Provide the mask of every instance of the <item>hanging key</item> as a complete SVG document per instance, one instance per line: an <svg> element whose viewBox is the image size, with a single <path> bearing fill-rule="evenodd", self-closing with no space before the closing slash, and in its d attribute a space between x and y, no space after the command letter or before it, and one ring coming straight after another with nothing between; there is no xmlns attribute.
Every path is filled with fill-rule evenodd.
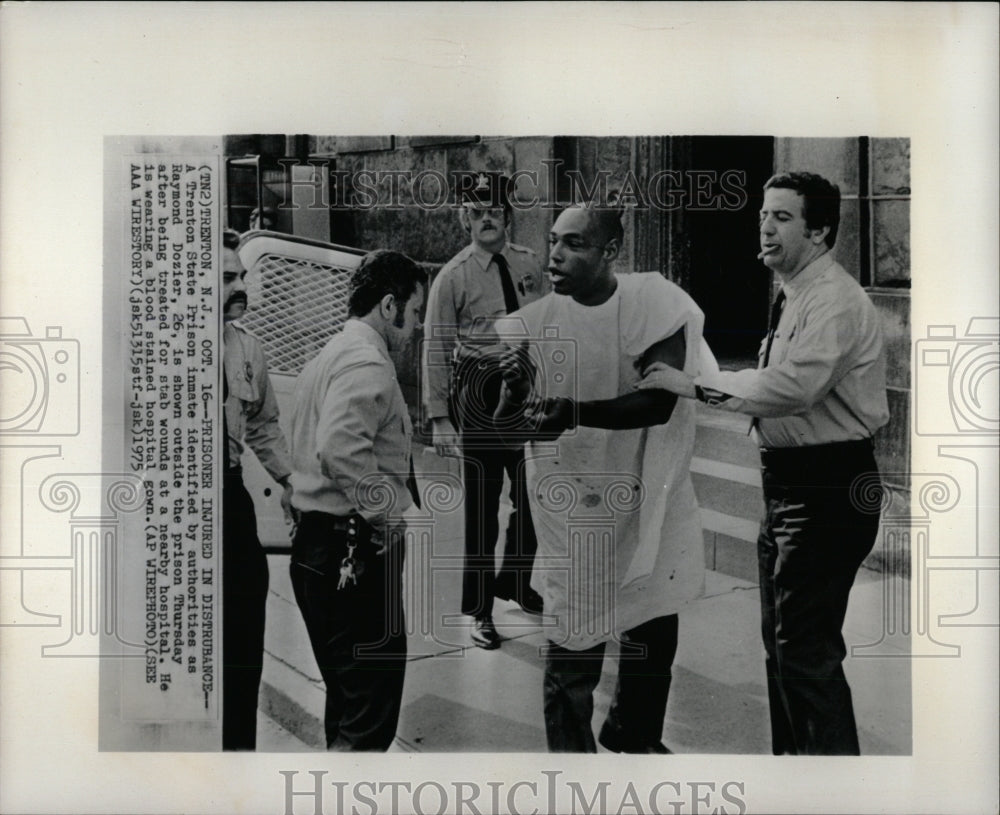
<svg viewBox="0 0 1000 815"><path fill-rule="evenodd" d="M354 558L350 557L346 557L341 561L340 574L337 586L338 590L344 589L348 582L356 586L357 578L354 568L355 562Z"/></svg>
<svg viewBox="0 0 1000 815"><path fill-rule="evenodd" d="M348 544L348 552L346 557L341 561L339 578L337 588L339 590L343 589L349 582L353 585L357 585L357 573L355 569L356 563L354 556L356 546L353 542Z"/></svg>

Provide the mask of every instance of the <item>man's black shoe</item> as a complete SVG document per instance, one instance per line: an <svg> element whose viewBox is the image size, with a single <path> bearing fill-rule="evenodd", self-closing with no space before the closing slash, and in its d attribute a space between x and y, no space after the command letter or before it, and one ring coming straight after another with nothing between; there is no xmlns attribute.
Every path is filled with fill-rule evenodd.
<svg viewBox="0 0 1000 815"><path fill-rule="evenodd" d="M672 751L667 748L662 742L657 742L640 746L631 745L626 747L620 740L620 735L614 731L601 728L598 738L598 742L604 747L612 752L618 753L635 754L672 754Z"/></svg>
<svg viewBox="0 0 1000 815"><path fill-rule="evenodd" d="M527 589L522 596L522 598L518 603L521 608L527 613L539 615L543 613L543 599L537 592L532 589Z"/></svg>
<svg viewBox="0 0 1000 815"><path fill-rule="evenodd" d="M486 650L493 650L500 646L501 639L495 627L491 616L483 616L475 619L471 633L471 639L476 646Z"/></svg>

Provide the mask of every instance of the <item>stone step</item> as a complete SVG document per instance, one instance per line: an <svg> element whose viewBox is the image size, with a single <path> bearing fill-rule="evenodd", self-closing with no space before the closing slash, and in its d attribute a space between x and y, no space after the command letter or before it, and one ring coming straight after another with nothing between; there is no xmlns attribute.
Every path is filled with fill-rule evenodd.
<svg viewBox="0 0 1000 815"><path fill-rule="evenodd" d="M691 465L692 479L702 513L707 567L728 575L757 582L756 542L759 525L764 510L758 450L747 433L748 423L743 417L699 404L694 454ZM886 551L885 533L880 529L874 548L863 564L867 569L905 577L909 575L908 556L900 557ZM883 512L883 525L886 518L895 519L908 516L907 493L893 489L890 493L889 508Z"/></svg>
<svg viewBox="0 0 1000 815"><path fill-rule="evenodd" d="M692 481L701 510L706 567L720 573L757 583L756 543L763 507L758 450L748 432L750 419L739 414L729 413L699 403L694 453L691 465Z"/></svg>
<svg viewBox="0 0 1000 815"><path fill-rule="evenodd" d="M696 471L693 464L691 478L700 506L709 508L734 517L755 521L760 519L763 508L763 494L760 486L754 486L727 476L718 474L708 474Z"/></svg>
<svg viewBox="0 0 1000 815"><path fill-rule="evenodd" d="M745 421L741 426L734 426L730 421L722 425L715 423L709 423L714 417L705 415L699 412L695 441L695 455L701 458L753 469L759 468L759 451L751 437L746 434L748 425Z"/></svg>

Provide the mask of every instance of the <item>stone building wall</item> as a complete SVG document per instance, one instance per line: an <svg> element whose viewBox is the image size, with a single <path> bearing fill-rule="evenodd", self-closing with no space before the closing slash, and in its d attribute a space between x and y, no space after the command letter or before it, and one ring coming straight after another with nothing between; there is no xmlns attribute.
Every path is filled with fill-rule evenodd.
<svg viewBox="0 0 1000 815"><path fill-rule="evenodd" d="M892 516L906 518L910 495L911 364L910 293L910 140L901 138L860 138L776 139L775 167L784 170L802 169L817 172L838 183L842 194L841 228L834 254L840 263L864 285L882 319L887 359L887 385L890 414L890 423L876 435L876 456L886 484L892 489Z"/></svg>

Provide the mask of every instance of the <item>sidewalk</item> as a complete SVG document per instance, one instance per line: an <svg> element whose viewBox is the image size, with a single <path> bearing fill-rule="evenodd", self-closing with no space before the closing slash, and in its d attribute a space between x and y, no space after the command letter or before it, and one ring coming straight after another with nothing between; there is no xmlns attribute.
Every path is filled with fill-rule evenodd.
<svg viewBox="0 0 1000 815"><path fill-rule="evenodd" d="M441 485L437 512L414 516L415 540L408 551L405 573L409 656L401 717L393 750L416 752L545 752L541 686L543 666L540 649L545 641L538 620L509 602L497 600L494 617L504 641L500 650L484 651L470 645L467 619L457 614L462 559L461 508L447 493L458 470L427 452L418 464L418 476L433 471ZM680 615L680 643L675 665L663 741L673 752L704 754L770 754L767 700L759 626L759 592L753 583L710 570L705 597ZM324 690L291 589L286 555L270 555L271 583L268 607L265 665L260 705L264 717L258 749L269 751L322 750ZM851 656L851 649L880 642L887 592L906 591L908 579L862 570L853 590L844 632L849 654L845 667L854 696L862 754L895 755L911 753L911 700L910 659L903 656ZM595 733L606 713L615 679L614 648L609 648L604 674L595 695ZM890 643L878 650L896 654Z"/></svg>

